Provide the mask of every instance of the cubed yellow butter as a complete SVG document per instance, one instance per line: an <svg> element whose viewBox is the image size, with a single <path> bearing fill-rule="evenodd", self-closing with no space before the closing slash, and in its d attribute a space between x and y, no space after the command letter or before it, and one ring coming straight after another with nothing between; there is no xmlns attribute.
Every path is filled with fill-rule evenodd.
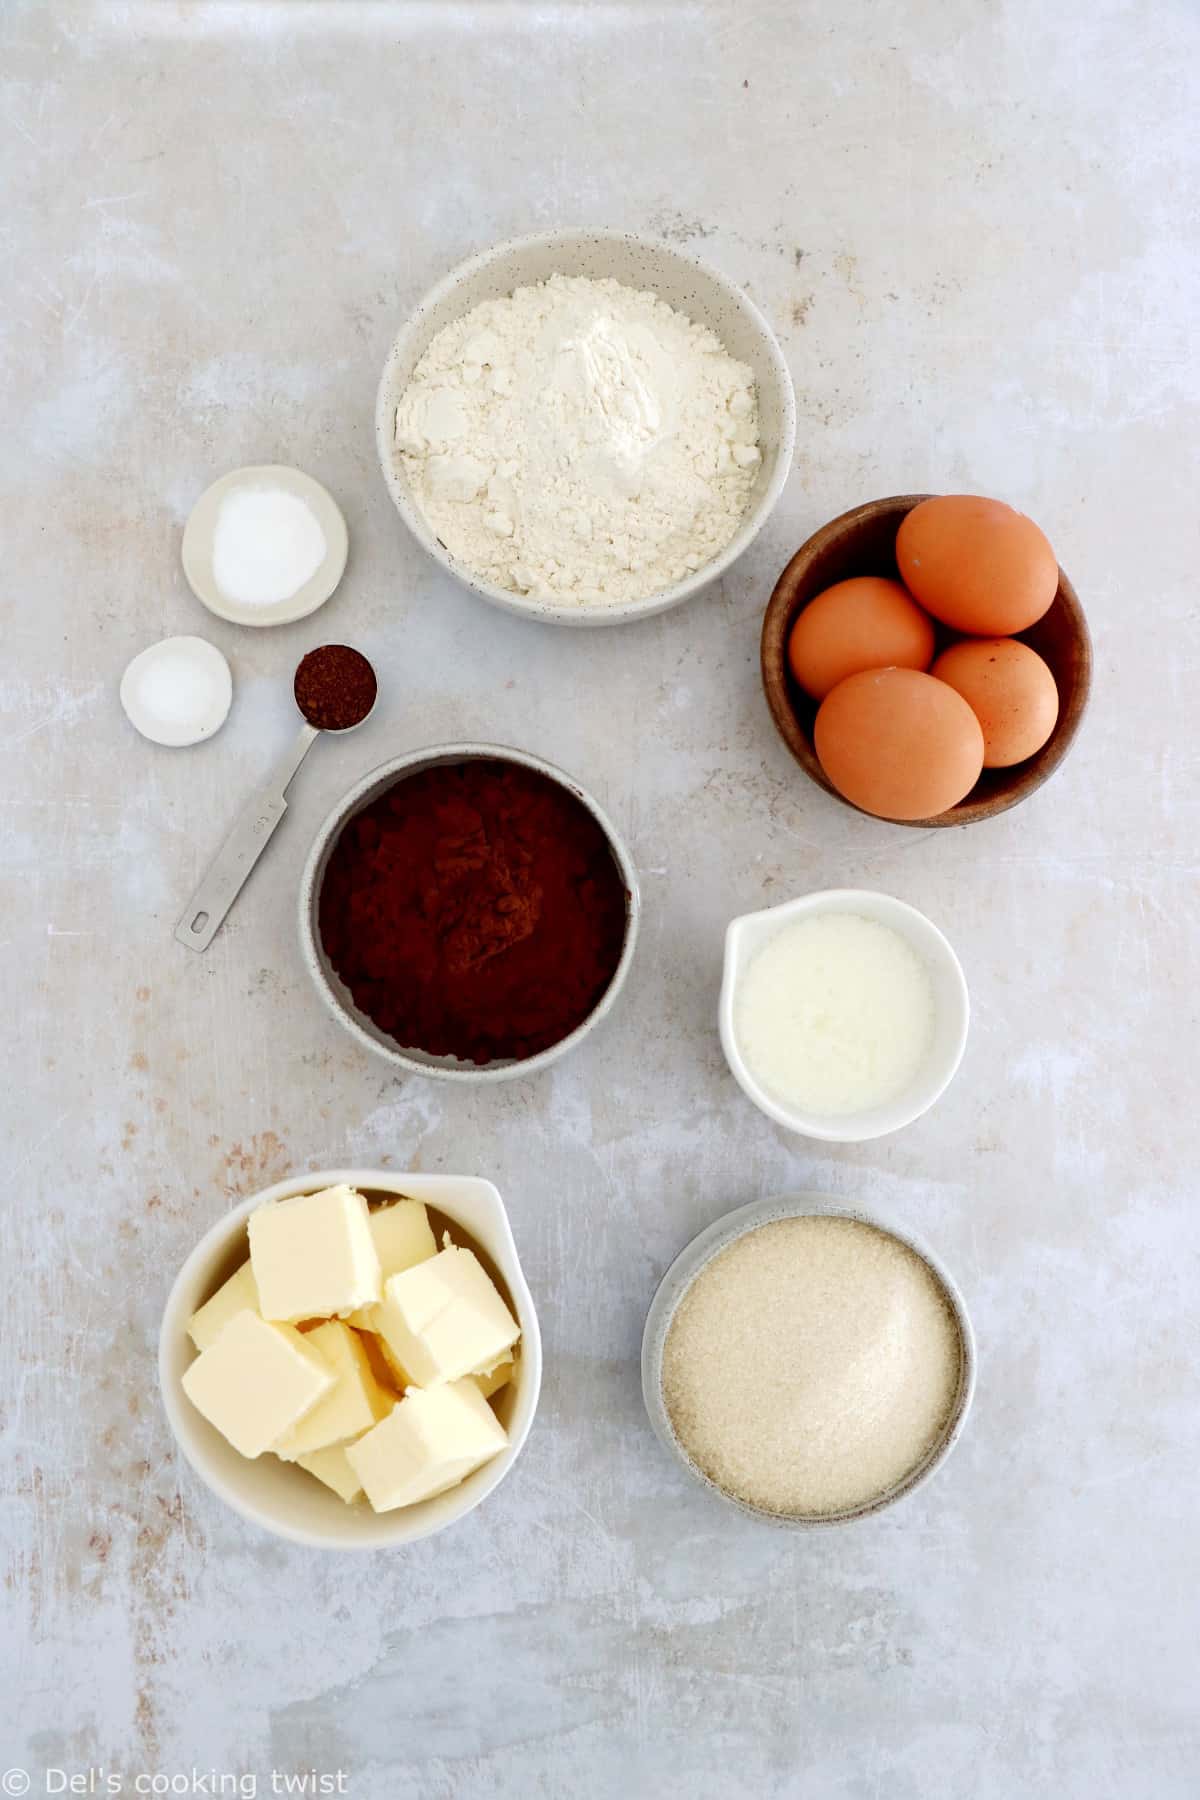
<svg viewBox="0 0 1200 1800"><path fill-rule="evenodd" d="M370 1209L369 1222L384 1278L401 1271L437 1254L437 1246L424 1203L400 1197L391 1204Z"/></svg>
<svg viewBox="0 0 1200 1800"><path fill-rule="evenodd" d="M380 1268L363 1196L345 1184L311 1194L265 1204L250 1215L248 1228L252 1266L264 1319L294 1323L313 1318L342 1317L381 1298Z"/></svg>
<svg viewBox="0 0 1200 1800"><path fill-rule="evenodd" d="M472 1375L470 1379L474 1382L485 1399L488 1399L511 1381L514 1367L513 1358L510 1356L505 1358L489 1371Z"/></svg>
<svg viewBox="0 0 1200 1800"><path fill-rule="evenodd" d="M283 1433L270 1447L284 1460L299 1460L301 1456L357 1437L385 1416L395 1402L395 1396L385 1391L375 1377L358 1334L340 1320L331 1320L304 1334L305 1341L319 1350L335 1373L335 1386L303 1420Z"/></svg>
<svg viewBox="0 0 1200 1800"><path fill-rule="evenodd" d="M404 1368L381 1335L373 1334L373 1342L387 1372L392 1385L402 1394L411 1386L418 1385L408 1370Z"/></svg>
<svg viewBox="0 0 1200 1800"><path fill-rule="evenodd" d="M187 1329L198 1351L203 1351L210 1347L225 1325L241 1310L259 1311L259 1298L251 1264L248 1259L192 1316Z"/></svg>
<svg viewBox="0 0 1200 1800"><path fill-rule="evenodd" d="M359 1331L358 1335L376 1379L394 1399L411 1383L392 1366L381 1338L369 1331Z"/></svg>
<svg viewBox="0 0 1200 1800"><path fill-rule="evenodd" d="M295 1463L332 1490L348 1505L363 1497L364 1488L349 1463L344 1446L335 1445L298 1456Z"/></svg>
<svg viewBox="0 0 1200 1800"><path fill-rule="evenodd" d="M413 1387L386 1418L345 1449L346 1457L375 1511L384 1512L424 1500L453 1487L505 1447L508 1436L473 1381L466 1379L424 1390Z"/></svg>
<svg viewBox="0 0 1200 1800"><path fill-rule="evenodd" d="M381 1269L381 1279L384 1283L391 1276L435 1255L437 1248L424 1203L401 1197L390 1205L369 1209L369 1223ZM367 1307L349 1315L349 1323L362 1330L373 1330L373 1308Z"/></svg>
<svg viewBox="0 0 1200 1800"><path fill-rule="evenodd" d="M472 1251L451 1244L433 1257L386 1280L382 1302L374 1316L374 1325L390 1357L416 1386L429 1387L493 1367L520 1336L519 1328L494 1284Z"/></svg>
<svg viewBox="0 0 1200 1800"><path fill-rule="evenodd" d="M319 1351L291 1325L268 1323L251 1310L243 1310L227 1323L212 1344L183 1373L182 1386L194 1406L244 1457L255 1458L310 1412L335 1385L335 1374Z"/></svg>

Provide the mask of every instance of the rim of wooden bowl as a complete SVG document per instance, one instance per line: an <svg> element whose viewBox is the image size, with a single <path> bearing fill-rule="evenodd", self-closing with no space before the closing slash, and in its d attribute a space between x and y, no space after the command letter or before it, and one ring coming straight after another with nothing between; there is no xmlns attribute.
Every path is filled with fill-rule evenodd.
<svg viewBox="0 0 1200 1800"><path fill-rule="evenodd" d="M831 584L858 574L891 574L877 546L889 522L896 531L903 517L930 494L884 496L864 503L829 521L803 543L782 571L765 609L761 641L761 671L767 704L782 739L807 776L842 805L874 818L838 792L820 765L804 715L815 716L816 706L796 685L787 664L787 643L794 620L809 601ZM1078 594L1060 566L1058 591L1048 613L1027 631L1015 635L1039 651L1050 666L1059 692L1060 709L1055 728L1045 745L1029 760L1003 769L985 770L970 796L935 817L887 822L922 828L961 826L999 815L1024 801L1047 781L1063 761L1077 733L1090 696L1093 660L1090 635ZM1067 643L1067 652L1051 658L1043 646L1048 629ZM864 564L855 567L855 542L863 544Z"/></svg>

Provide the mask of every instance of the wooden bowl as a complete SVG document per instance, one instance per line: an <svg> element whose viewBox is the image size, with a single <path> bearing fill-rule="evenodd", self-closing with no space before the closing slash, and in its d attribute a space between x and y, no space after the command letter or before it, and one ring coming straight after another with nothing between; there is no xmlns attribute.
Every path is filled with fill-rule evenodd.
<svg viewBox="0 0 1200 1800"><path fill-rule="evenodd" d="M894 545L899 525L910 510L930 496L919 494L876 499L854 508L822 527L797 551L780 576L766 608L761 641L762 680L771 715L788 748L810 779L843 804L852 806L831 783L818 760L813 743L813 727L818 705L794 682L786 650L794 621L806 605L825 589L852 576L875 575L899 579ZM1032 758L1009 767L984 770L965 800L934 817L894 822L923 827L964 825L998 815L1026 799L1057 769L1075 737L1089 697L1092 666L1091 642L1085 618L1073 586L1060 567L1058 592L1047 614L1018 636L1043 658L1052 671L1059 693L1059 716L1049 740ZM937 653L959 636L938 625Z"/></svg>

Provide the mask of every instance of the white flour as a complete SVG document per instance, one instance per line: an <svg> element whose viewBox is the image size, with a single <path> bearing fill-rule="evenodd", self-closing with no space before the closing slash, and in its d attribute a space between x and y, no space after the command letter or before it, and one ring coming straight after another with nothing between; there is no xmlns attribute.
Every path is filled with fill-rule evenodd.
<svg viewBox="0 0 1200 1800"><path fill-rule="evenodd" d="M437 536L458 560L501 587L559 601L601 604L648 596L700 569L730 541L745 513L760 461L753 371L729 356L716 336L649 293L606 280L556 276L483 305L439 332L418 364L396 412L396 442L417 501Z"/></svg>

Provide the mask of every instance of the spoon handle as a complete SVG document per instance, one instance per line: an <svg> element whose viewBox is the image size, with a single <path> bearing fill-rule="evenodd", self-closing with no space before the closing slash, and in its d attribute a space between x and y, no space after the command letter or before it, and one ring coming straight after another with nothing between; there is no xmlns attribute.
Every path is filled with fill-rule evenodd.
<svg viewBox="0 0 1200 1800"><path fill-rule="evenodd" d="M249 798L200 882L174 931L176 939L195 951L204 951L211 943L287 809L286 789L318 734L318 729L306 723L288 750L259 789Z"/></svg>

